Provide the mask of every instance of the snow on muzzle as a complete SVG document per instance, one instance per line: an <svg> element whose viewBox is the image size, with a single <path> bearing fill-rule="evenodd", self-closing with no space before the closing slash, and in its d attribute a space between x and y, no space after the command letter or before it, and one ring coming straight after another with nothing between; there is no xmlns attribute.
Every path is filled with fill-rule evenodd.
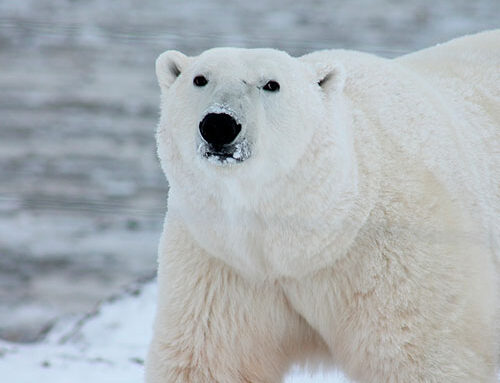
<svg viewBox="0 0 500 383"><path fill-rule="evenodd" d="M231 164L243 161L250 157L250 145L242 130L242 125L235 116L235 114L227 108L217 105L213 105L207 112L199 123L199 132L201 140L198 146L198 153L204 158L215 164Z"/></svg>

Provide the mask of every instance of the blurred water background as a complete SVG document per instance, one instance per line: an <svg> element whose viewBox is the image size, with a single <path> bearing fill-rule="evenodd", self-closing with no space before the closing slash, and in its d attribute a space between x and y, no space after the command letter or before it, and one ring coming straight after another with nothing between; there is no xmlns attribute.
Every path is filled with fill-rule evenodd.
<svg viewBox="0 0 500 383"><path fill-rule="evenodd" d="M192 56L214 46L267 47L283 49L294 55L325 48L345 48L361 50L392 57L441 42L454 37L500 26L500 0L443 0L439 1L359 0L347 1L249 0L177 0L0 0L0 338L23 342L36 341L47 331L57 317L88 311L97 301L117 292L135 280L152 278L156 267L156 249L165 210L168 186L156 160L154 132L158 116L158 90L153 70L155 57L165 49L177 49Z"/></svg>

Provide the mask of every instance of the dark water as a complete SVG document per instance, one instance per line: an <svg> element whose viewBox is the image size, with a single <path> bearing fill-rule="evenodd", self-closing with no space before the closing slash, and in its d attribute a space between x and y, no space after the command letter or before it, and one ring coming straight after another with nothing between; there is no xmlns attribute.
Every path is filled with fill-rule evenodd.
<svg viewBox="0 0 500 383"><path fill-rule="evenodd" d="M156 161L153 135L158 115L158 93L153 68L155 57L165 49L178 49L190 55L215 46L276 47L297 55L318 49L343 47L368 51L390 57L440 42L456 36L500 26L500 0L458 0L409 2L382 0L331 1L261 0L228 2L224 0L166 1L1 0L0 5L0 337L22 341L35 340L60 315L85 311L97 301L115 292L134 280L154 273L157 244L166 203L167 184Z"/></svg>

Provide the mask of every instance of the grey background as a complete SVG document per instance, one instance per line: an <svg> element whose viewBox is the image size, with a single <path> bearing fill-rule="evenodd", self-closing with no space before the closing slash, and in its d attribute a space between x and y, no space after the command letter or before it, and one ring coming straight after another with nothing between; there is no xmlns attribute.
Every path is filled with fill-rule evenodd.
<svg viewBox="0 0 500 383"><path fill-rule="evenodd" d="M154 131L158 115L158 91L153 68L156 55L167 49L177 49L193 56L213 46L272 47L286 50L294 55L325 48L351 48L391 57L441 42L460 35L500 26L500 0L391 1L387 0L321 1L274 0L149 1L133 0L0 0L0 338L18 341L33 341L41 338L57 317L88 311L97 301L117 292L135 280L152 278L156 265L156 248L166 205L167 185L155 157Z"/></svg>

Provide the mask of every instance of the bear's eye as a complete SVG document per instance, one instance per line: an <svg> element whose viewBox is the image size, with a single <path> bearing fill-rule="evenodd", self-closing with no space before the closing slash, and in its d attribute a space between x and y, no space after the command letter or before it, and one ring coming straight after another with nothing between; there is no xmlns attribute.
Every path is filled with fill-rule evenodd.
<svg viewBox="0 0 500 383"><path fill-rule="evenodd" d="M194 85L200 87L201 87L205 86L208 82L208 81L204 76L200 75L197 75L193 80Z"/></svg>
<svg viewBox="0 0 500 383"><path fill-rule="evenodd" d="M267 91L274 92L278 91L280 88L280 87L279 83L273 80L271 80L264 85L263 89Z"/></svg>

